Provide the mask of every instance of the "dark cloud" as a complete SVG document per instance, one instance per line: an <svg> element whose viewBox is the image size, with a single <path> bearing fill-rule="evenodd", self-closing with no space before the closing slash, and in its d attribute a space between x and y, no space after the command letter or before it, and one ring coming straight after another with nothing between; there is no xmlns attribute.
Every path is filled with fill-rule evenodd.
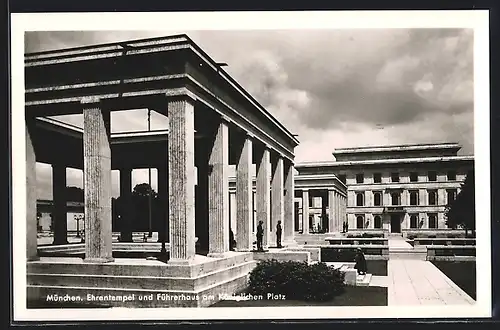
<svg viewBox="0 0 500 330"><path fill-rule="evenodd" d="M348 142L338 138L344 133L380 125L391 129L390 141L382 140L370 131L354 142L359 145L397 143L441 142L445 139L462 143L465 150L473 151L473 34L471 30L459 29L394 29L338 30L246 31L209 31L141 32L35 32L26 34L26 51L35 51L172 34L186 33L214 59L228 63L227 71L289 129L298 135L303 145L309 146L322 135L326 145L329 136L336 136L337 148ZM307 156L328 158L329 151Z"/></svg>

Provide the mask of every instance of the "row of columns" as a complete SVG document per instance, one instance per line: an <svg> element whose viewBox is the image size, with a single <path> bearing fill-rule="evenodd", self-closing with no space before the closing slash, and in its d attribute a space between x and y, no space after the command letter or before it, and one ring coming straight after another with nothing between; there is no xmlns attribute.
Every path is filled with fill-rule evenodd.
<svg viewBox="0 0 500 330"><path fill-rule="evenodd" d="M168 193L170 258L169 264L189 264L195 256L195 189L197 174L195 169L194 104L192 99L186 97L170 101L168 105L169 131L166 168L158 172L159 194ZM85 260L93 262L112 262L111 182L110 111L102 108L98 100L89 98L82 101L84 122L83 140L85 209ZM257 168L257 222L263 221L264 233L268 233L271 220L274 225L281 221L284 242L293 242L294 203L293 163L276 153L271 160L271 149L266 146L256 160ZM229 182L228 177L229 155L229 120L221 118L208 151L208 165L199 176L208 175L208 219L209 257L220 257L229 251ZM246 251L252 249L252 219L253 213L251 172L253 148L253 136L245 135L238 154L236 168L237 250ZM32 194L36 187L35 156L27 122L26 128L28 228L34 225L34 236L27 239L28 259L36 258L36 196ZM131 171L123 170L121 174L121 194L128 195L131 190ZM58 186L66 185L65 166L63 171L55 166L54 183ZM63 224L60 220L56 232L65 238ZM55 193L54 202L60 203L65 199ZM165 192L161 191L161 180L168 181ZM269 244L269 237L264 235L264 244ZM65 207L55 207L65 213Z"/></svg>
<svg viewBox="0 0 500 330"><path fill-rule="evenodd" d="M334 189L328 189L328 232L332 233L341 231L342 225L345 220L346 204L346 197ZM303 224L302 226L304 235L309 233L309 209L310 195L308 189L302 189L302 214ZM326 202L325 196L322 196L322 215L324 216L326 212Z"/></svg>

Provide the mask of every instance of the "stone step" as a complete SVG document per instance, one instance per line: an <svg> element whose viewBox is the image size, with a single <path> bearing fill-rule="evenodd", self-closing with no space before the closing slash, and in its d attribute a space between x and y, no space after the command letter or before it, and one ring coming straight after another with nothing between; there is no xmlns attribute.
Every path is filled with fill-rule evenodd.
<svg viewBox="0 0 500 330"><path fill-rule="evenodd" d="M75 303L95 306L112 307L126 307L131 308L142 307L146 308L179 307L205 307L213 304L219 301L226 295L230 295L238 292L246 288L248 280L248 274L241 274L236 277L230 278L207 287L194 291L146 289L108 288L103 287L99 288L79 286L35 285L27 285L27 293L28 301L40 303L45 303L50 302L49 298L55 295L62 298L66 297ZM88 300L89 295L93 295L93 297L107 297L115 300ZM72 307L68 302L61 301L56 304L61 307ZM143 297L153 298L150 300L139 299ZM128 300L118 299L121 297L128 297Z"/></svg>
<svg viewBox="0 0 500 330"><path fill-rule="evenodd" d="M397 259L418 260L426 260L427 256L427 254L424 250L424 252L420 251L398 252L394 252L390 251L389 255L389 259Z"/></svg>
<svg viewBox="0 0 500 330"><path fill-rule="evenodd" d="M232 278L248 274L257 264L254 260L223 269L218 269L213 272L204 274L196 278L174 277L136 276L89 274L83 276L76 274L38 273L28 273L27 278L28 285L49 286L86 287L103 288L147 289L152 290L196 290L213 285L225 278Z"/></svg>
<svg viewBox="0 0 500 330"><path fill-rule="evenodd" d="M368 274L368 273L364 275L357 275L356 282L356 286L369 286L370 283L372 278L372 274Z"/></svg>
<svg viewBox="0 0 500 330"><path fill-rule="evenodd" d="M82 276L94 274L121 276L132 276L171 277L196 277L213 272L217 270L224 269L247 262L254 260L252 253L233 252L231 256L219 259L200 256L196 258L202 258L205 262L188 266L170 267L166 264L161 262L151 263L143 263L147 260L135 259L117 259L113 262L102 264L87 263L78 258L42 258L38 261L27 262L27 273L44 274L78 274Z"/></svg>

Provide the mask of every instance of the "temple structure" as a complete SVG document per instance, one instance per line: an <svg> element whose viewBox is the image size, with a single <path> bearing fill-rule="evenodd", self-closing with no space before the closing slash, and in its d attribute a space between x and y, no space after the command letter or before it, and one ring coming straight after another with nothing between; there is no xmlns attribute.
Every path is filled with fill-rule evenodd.
<svg viewBox="0 0 500 330"><path fill-rule="evenodd" d="M296 165L299 176L324 175L336 175L347 187L347 205L345 219L350 229L384 229L396 234L409 229L442 229L447 228L444 214L447 203L456 197L467 174L474 166L474 156L459 156L460 145L456 143L432 144L381 146L337 149L333 151L334 161L303 163Z"/></svg>
<svg viewBox="0 0 500 330"><path fill-rule="evenodd" d="M163 274L188 277L197 284L201 273L218 270L223 274L216 279L190 288L196 293L215 288L219 282L235 290L246 283L248 268L223 275L224 270L244 261L251 264L252 234L253 211L251 167L256 166L255 198L256 218L263 221L266 232L270 232L270 222L282 221L284 245L294 245L294 150L299 141L198 46L185 35L174 36L34 53L25 55L25 93L27 188L27 216L26 251L30 292L34 295L56 291L56 287L41 279L44 266L52 260L40 258L37 243L36 161L51 164L53 172L54 245L67 244L66 202L64 191L66 184L66 167L84 170L84 191L85 235L83 263L76 261L52 265L51 274L60 276L56 283L72 282L66 286L78 291L78 285L68 279L70 273L102 275L107 268L111 274L127 274L121 267L119 271L111 269L116 262L113 252L111 202L111 169L120 170L120 194L126 201L131 192L131 170L139 168L156 168L158 172L158 194L166 207L162 227L157 229L162 240L167 242L168 262ZM131 109L150 109L168 118L168 130L112 134L110 112ZM230 208L228 165L236 166L235 189L237 252L229 252ZM83 114L83 129L60 123L49 117L70 114ZM130 241L132 236L126 225L129 220L125 215L122 220L122 242ZM109 265L100 269L92 266L96 265ZM173 291L183 287L171 285ZM89 287L101 282L97 279ZM120 289L136 290L126 286ZM122 261L118 266L123 267L126 262Z"/></svg>

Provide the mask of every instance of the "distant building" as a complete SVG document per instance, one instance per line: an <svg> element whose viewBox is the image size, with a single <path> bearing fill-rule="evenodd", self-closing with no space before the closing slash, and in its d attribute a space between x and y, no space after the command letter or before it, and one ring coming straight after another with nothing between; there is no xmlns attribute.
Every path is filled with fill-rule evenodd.
<svg viewBox="0 0 500 330"><path fill-rule="evenodd" d="M461 146L456 143L444 143L440 144L424 144L334 149L335 161L316 162L297 164L296 169L300 176L315 175L336 175L347 187L347 202L346 217L350 228L363 229L386 229L393 233L399 233L403 230L424 228L447 229L444 211L447 203L456 197L467 174L474 166L474 156L457 156Z"/></svg>

